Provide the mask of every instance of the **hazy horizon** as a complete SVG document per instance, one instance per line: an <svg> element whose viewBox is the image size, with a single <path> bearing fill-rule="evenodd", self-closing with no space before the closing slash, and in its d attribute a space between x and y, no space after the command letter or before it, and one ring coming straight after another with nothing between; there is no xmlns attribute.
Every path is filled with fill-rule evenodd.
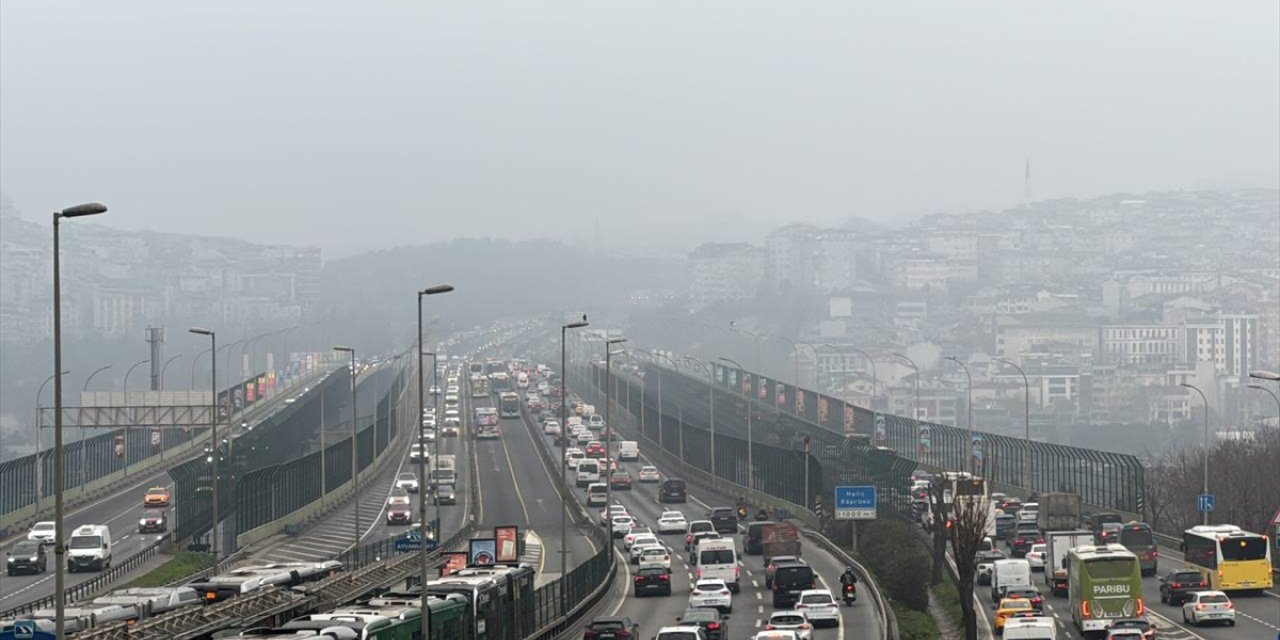
<svg viewBox="0 0 1280 640"><path fill-rule="evenodd" d="M1280 186L1280 6L1248 2L1206 15L1204 4L1146 1L1120 5L1066 2L951 6L700 4L673 11L587 4L432 7L405 2L371 13L333 2L176 6L158 3L5 3L0 9L0 183L26 219L42 220L48 210L89 199L108 203L111 227L245 238L268 244L320 245L331 256L460 237L589 241L599 232L603 246L691 246L703 241L758 240L767 230L793 221L832 225L855 216L891 225L929 213L1006 208L1023 200L1025 162L1031 162L1033 200L1159 190Z"/></svg>

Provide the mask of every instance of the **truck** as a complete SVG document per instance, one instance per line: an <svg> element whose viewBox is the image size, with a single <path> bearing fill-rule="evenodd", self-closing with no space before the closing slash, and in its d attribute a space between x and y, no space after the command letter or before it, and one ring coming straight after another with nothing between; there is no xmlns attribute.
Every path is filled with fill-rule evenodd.
<svg viewBox="0 0 1280 640"><path fill-rule="evenodd" d="M761 547L764 564L768 565L773 557L787 555L798 557L801 555L801 543L797 526L785 523L776 523L766 527L762 533L762 540Z"/></svg>
<svg viewBox="0 0 1280 640"><path fill-rule="evenodd" d="M1089 545L1093 543L1093 533L1085 530L1068 530L1066 531L1052 531L1045 534L1046 549L1044 575L1045 582L1052 594L1056 596L1067 596L1069 587L1069 580L1067 559L1069 551L1073 548L1083 545Z"/></svg>
<svg viewBox="0 0 1280 640"><path fill-rule="evenodd" d="M1037 514L1037 523L1041 531L1045 532L1073 530L1079 527L1081 520L1081 498L1077 493L1055 492L1042 494L1039 500L1039 508Z"/></svg>
<svg viewBox="0 0 1280 640"><path fill-rule="evenodd" d="M435 468L439 470L451 470L456 472L456 454L442 454L437 457L437 462Z"/></svg>

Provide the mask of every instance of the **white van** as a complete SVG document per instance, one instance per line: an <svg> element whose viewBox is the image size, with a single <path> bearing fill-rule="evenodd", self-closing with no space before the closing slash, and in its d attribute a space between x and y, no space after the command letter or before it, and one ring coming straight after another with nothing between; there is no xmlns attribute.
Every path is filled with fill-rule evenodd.
<svg viewBox="0 0 1280 640"><path fill-rule="evenodd" d="M68 572L75 572L86 569L100 571L110 567L112 559L112 542L109 528L104 525L90 525L81 526L74 530L69 541L68 549L67 568Z"/></svg>
<svg viewBox="0 0 1280 640"><path fill-rule="evenodd" d="M587 417L587 425L589 429L598 431L604 429L604 420L600 415L592 413Z"/></svg>
<svg viewBox="0 0 1280 640"><path fill-rule="evenodd" d="M517 389L527 389L529 386L529 379L527 373L522 372L517 375Z"/></svg>
<svg viewBox="0 0 1280 640"><path fill-rule="evenodd" d="M601 462L591 458L583 458L578 462L576 470L576 487L583 488L588 486L592 483L600 482Z"/></svg>
<svg viewBox="0 0 1280 640"><path fill-rule="evenodd" d="M639 449L638 442L634 441L622 441L619 445L617 457L619 461L637 461L639 458Z"/></svg>
<svg viewBox="0 0 1280 640"><path fill-rule="evenodd" d="M993 562L991 585L991 599L998 604L1004 589L1017 586L1031 586L1031 573L1029 560L1021 559L1004 559Z"/></svg>
<svg viewBox="0 0 1280 640"><path fill-rule="evenodd" d="M601 482L596 482L589 485L587 491L587 498L586 502L588 507L601 506L607 504L608 488L606 484Z"/></svg>
<svg viewBox="0 0 1280 640"><path fill-rule="evenodd" d="M736 548L733 540L729 538L705 539L698 543L695 579L721 579L727 584L732 592L736 593L740 590Z"/></svg>
<svg viewBox="0 0 1280 640"><path fill-rule="evenodd" d="M1053 618L1045 617L1030 617L1028 618L1011 618L1005 621L1003 636L1006 640L1057 640L1058 636Z"/></svg>

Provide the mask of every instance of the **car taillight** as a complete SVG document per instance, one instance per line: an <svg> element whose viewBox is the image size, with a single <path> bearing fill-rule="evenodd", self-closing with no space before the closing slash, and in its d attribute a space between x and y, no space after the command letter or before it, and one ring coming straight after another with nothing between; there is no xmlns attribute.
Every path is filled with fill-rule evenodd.
<svg viewBox="0 0 1280 640"><path fill-rule="evenodd" d="M1082 618L1091 618L1091 613L1089 603L1090 602L1086 600L1081 603L1081 614Z"/></svg>
<svg viewBox="0 0 1280 640"><path fill-rule="evenodd" d="M693 589L691 593L696 596L698 595L702 595L702 593L700 590L696 589Z"/></svg>
<svg viewBox="0 0 1280 640"><path fill-rule="evenodd" d="M631 631L625 629L615 632L616 637L631 637Z"/></svg>
<svg viewBox="0 0 1280 640"><path fill-rule="evenodd" d="M584 638L594 638L600 636L599 632L592 630L587 630L584 634Z"/></svg>
<svg viewBox="0 0 1280 640"><path fill-rule="evenodd" d="M708 623L706 628L709 630L717 630L721 627L719 622L711 622L709 623Z"/></svg>
<svg viewBox="0 0 1280 640"><path fill-rule="evenodd" d="M1173 582L1170 586L1175 589L1182 587L1181 583Z"/></svg>
<svg viewBox="0 0 1280 640"><path fill-rule="evenodd" d="M663 581L668 581L670 580L670 576L666 574L662 574L659 579Z"/></svg>
<svg viewBox="0 0 1280 640"><path fill-rule="evenodd" d="M1137 599L1136 612L1138 617L1142 617L1145 613L1145 600L1141 597Z"/></svg>
<svg viewBox="0 0 1280 640"><path fill-rule="evenodd" d="M636 583L640 583L644 580L643 576L635 576L634 580Z"/></svg>
<svg viewBox="0 0 1280 640"><path fill-rule="evenodd" d="M1230 602L1228 602L1226 606L1228 607L1226 608L1230 610L1234 609L1234 604Z"/></svg>
<svg viewBox="0 0 1280 640"><path fill-rule="evenodd" d="M1196 606L1196 610L1199 611L1203 610L1206 607L1202 604L1197 604Z"/></svg>
<svg viewBox="0 0 1280 640"><path fill-rule="evenodd" d="M776 629L775 625L771 624L767 624L769 625L766 625L766 630L776 630Z"/></svg>
<svg viewBox="0 0 1280 640"><path fill-rule="evenodd" d="M701 569L699 566L696 571L696 576L699 580L700 579L702 575Z"/></svg>
<svg viewBox="0 0 1280 640"><path fill-rule="evenodd" d="M735 578L739 577L740 575L740 568L735 566L735 570L734 568L735 574Z"/></svg>
<svg viewBox="0 0 1280 640"><path fill-rule="evenodd" d="M731 592L727 589L723 589L718 592L722 595L729 595L730 593Z"/></svg>

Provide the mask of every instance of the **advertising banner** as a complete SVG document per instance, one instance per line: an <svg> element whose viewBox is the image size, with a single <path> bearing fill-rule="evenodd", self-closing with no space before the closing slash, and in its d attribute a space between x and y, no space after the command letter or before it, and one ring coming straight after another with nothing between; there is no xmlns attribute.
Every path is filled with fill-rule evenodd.
<svg viewBox="0 0 1280 640"><path fill-rule="evenodd" d="M474 538L469 540L469 564L476 566L491 566L495 564L496 560L496 540L493 538Z"/></svg>
<svg viewBox="0 0 1280 640"><path fill-rule="evenodd" d="M469 558L468 552L447 552L443 554L446 563L441 568L440 573L442 577L447 576L462 569L466 568Z"/></svg>
<svg viewBox="0 0 1280 640"><path fill-rule="evenodd" d="M150 439L153 447L160 447L161 443L161 432L159 428L153 428L151 431L151 435Z"/></svg>
<svg viewBox="0 0 1280 640"><path fill-rule="evenodd" d="M123 434L117 434L114 438L114 448L115 456L119 458L124 457L125 451L125 438Z"/></svg>
<svg viewBox="0 0 1280 640"><path fill-rule="evenodd" d="M828 398L824 396L820 396L818 399L818 423L823 426L828 426L830 411L830 402Z"/></svg>
<svg viewBox="0 0 1280 640"><path fill-rule="evenodd" d="M918 453L922 458L928 456L931 449L931 429L929 425L925 424L920 424L918 431L918 445L917 449Z"/></svg>
<svg viewBox="0 0 1280 640"><path fill-rule="evenodd" d="M797 387L795 390L795 412L797 416L806 417L806 395L804 390Z"/></svg>
<svg viewBox="0 0 1280 640"><path fill-rule="evenodd" d="M985 475L985 470L984 466L985 460L985 441L982 435L974 434L972 441L971 453L973 460L974 475Z"/></svg>
<svg viewBox="0 0 1280 640"><path fill-rule="evenodd" d="M496 562L504 564L517 563L519 559L519 526L501 526L494 528L494 538L496 542Z"/></svg>
<svg viewBox="0 0 1280 640"><path fill-rule="evenodd" d="M844 404L844 434L856 434L855 409L852 405Z"/></svg>

